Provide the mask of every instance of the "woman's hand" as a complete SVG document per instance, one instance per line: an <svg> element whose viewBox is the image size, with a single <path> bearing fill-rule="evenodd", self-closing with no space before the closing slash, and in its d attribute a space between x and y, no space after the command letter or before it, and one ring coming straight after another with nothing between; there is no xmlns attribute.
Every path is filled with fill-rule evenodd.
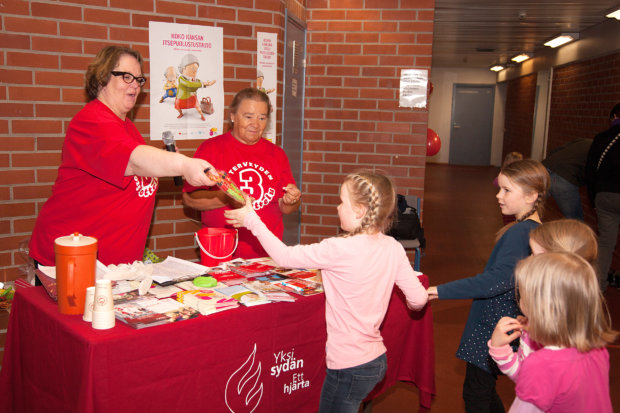
<svg viewBox="0 0 620 413"><path fill-rule="evenodd" d="M224 211L224 215L226 219L227 224L229 224L236 228L244 227L244 220L248 213L253 211L252 203L253 199L244 193L245 205L241 207L236 209L232 209Z"/></svg>
<svg viewBox="0 0 620 413"><path fill-rule="evenodd" d="M438 299L438 293L437 288L436 286L432 286L427 289L428 299L428 301Z"/></svg>
<svg viewBox="0 0 620 413"><path fill-rule="evenodd" d="M517 319L509 317L502 317L498 322L495 328L491 338L491 345L494 347L501 347L513 341L521 336L521 331L523 326Z"/></svg>
<svg viewBox="0 0 620 413"><path fill-rule="evenodd" d="M287 205L291 205L296 204L300 201L301 196L301 192L298 187L292 183L283 188L285 192L282 198L283 202Z"/></svg>
<svg viewBox="0 0 620 413"><path fill-rule="evenodd" d="M205 170L213 167L210 163L205 160L198 158L190 158L184 156L182 167L182 175L189 184L196 187L207 186L211 186L215 184L206 174Z"/></svg>

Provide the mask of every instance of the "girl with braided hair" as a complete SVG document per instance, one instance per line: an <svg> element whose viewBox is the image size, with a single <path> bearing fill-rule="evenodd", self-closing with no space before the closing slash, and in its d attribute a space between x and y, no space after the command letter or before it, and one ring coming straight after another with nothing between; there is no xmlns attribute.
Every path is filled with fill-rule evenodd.
<svg viewBox="0 0 620 413"><path fill-rule="evenodd" d="M417 277L401 244L393 238L384 233L391 225L394 214L396 197L395 190L389 178L379 173L364 171L347 175L340 189L340 204L337 209L343 235L325 239L318 243L307 245L287 246L270 232L251 207L252 202L246 202L244 207L224 212L228 223L236 227L246 226L255 236L278 266L293 268L321 268L326 300L326 322L327 334L326 353L327 373L322 389L319 409L320 413L330 412L357 413L361 403L368 394L384 377L387 365L386 350L379 329L385 315L394 283L403 291L410 309L421 310L427 302L427 293Z"/></svg>
<svg viewBox="0 0 620 413"><path fill-rule="evenodd" d="M483 272L475 276L454 281L437 286L433 286L428 289L429 299L473 299L468 318L456 356L467 362L463 392L466 412L505 412L503 404L496 391L496 380L500 371L488 353L487 343L491 336L498 321L505 316L515 318L520 314L515 295L514 270L518 261L530 255L529 233L540 224L543 206L550 183L550 178L546 169L540 162L528 159L514 162L502 167L498 179L500 189L496 196L503 215L515 215L516 221L506 225L498 232L496 243Z"/></svg>

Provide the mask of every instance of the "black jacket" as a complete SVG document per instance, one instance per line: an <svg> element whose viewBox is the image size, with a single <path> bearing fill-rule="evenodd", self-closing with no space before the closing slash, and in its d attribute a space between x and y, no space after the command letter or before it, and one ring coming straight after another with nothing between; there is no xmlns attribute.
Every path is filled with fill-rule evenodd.
<svg viewBox="0 0 620 413"><path fill-rule="evenodd" d="M613 139L620 134L620 119L616 119L608 130L595 136L589 151L586 166L586 183L588 187L588 194L593 206L595 195L599 192L607 192L620 193L620 138L609 148L597 170L597 166L603 153Z"/></svg>

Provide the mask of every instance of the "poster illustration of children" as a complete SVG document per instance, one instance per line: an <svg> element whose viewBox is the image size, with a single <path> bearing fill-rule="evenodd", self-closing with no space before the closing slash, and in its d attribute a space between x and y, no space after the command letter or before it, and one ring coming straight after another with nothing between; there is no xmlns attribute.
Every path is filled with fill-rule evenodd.
<svg viewBox="0 0 620 413"><path fill-rule="evenodd" d="M175 102L175 107L179 113L178 119L184 116L183 109L190 109L195 108L204 122L205 118L199 104L196 91L202 87L207 87L214 84L215 80L203 82L196 77L199 66L199 62L196 56L189 54L183 56L178 68L182 75L178 79L178 93Z"/></svg>
<svg viewBox="0 0 620 413"><path fill-rule="evenodd" d="M163 95L159 101L159 103L163 103L166 98L173 97L177 97L177 74L176 70L172 65L166 68L164 73L164 77L166 80L163 87L164 91Z"/></svg>

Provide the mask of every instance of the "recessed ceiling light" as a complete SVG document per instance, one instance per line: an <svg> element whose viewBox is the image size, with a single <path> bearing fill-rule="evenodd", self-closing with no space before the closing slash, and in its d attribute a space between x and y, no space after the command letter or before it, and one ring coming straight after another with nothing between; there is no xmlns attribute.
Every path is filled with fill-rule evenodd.
<svg viewBox="0 0 620 413"><path fill-rule="evenodd" d="M607 14L606 15L607 18L614 18L618 20L620 20L620 8L617 9Z"/></svg>
<svg viewBox="0 0 620 413"><path fill-rule="evenodd" d="M519 63L524 62L522 61L528 60L531 56L525 53L522 53L518 55L513 57L511 60L516 62Z"/></svg>
<svg viewBox="0 0 620 413"><path fill-rule="evenodd" d="M564 44L571 42L571 41L579 39L579 34L577 33L563 33L543 44L546 46L550 46L549 47L555 48Z"/></svg>
<svg viewBox="0 0 620 413"><path fill-rule="evenodd" d="M498 72L504 69L504 66L500 65L495 65L490 68L491 72L492 71Z"/></svg>

